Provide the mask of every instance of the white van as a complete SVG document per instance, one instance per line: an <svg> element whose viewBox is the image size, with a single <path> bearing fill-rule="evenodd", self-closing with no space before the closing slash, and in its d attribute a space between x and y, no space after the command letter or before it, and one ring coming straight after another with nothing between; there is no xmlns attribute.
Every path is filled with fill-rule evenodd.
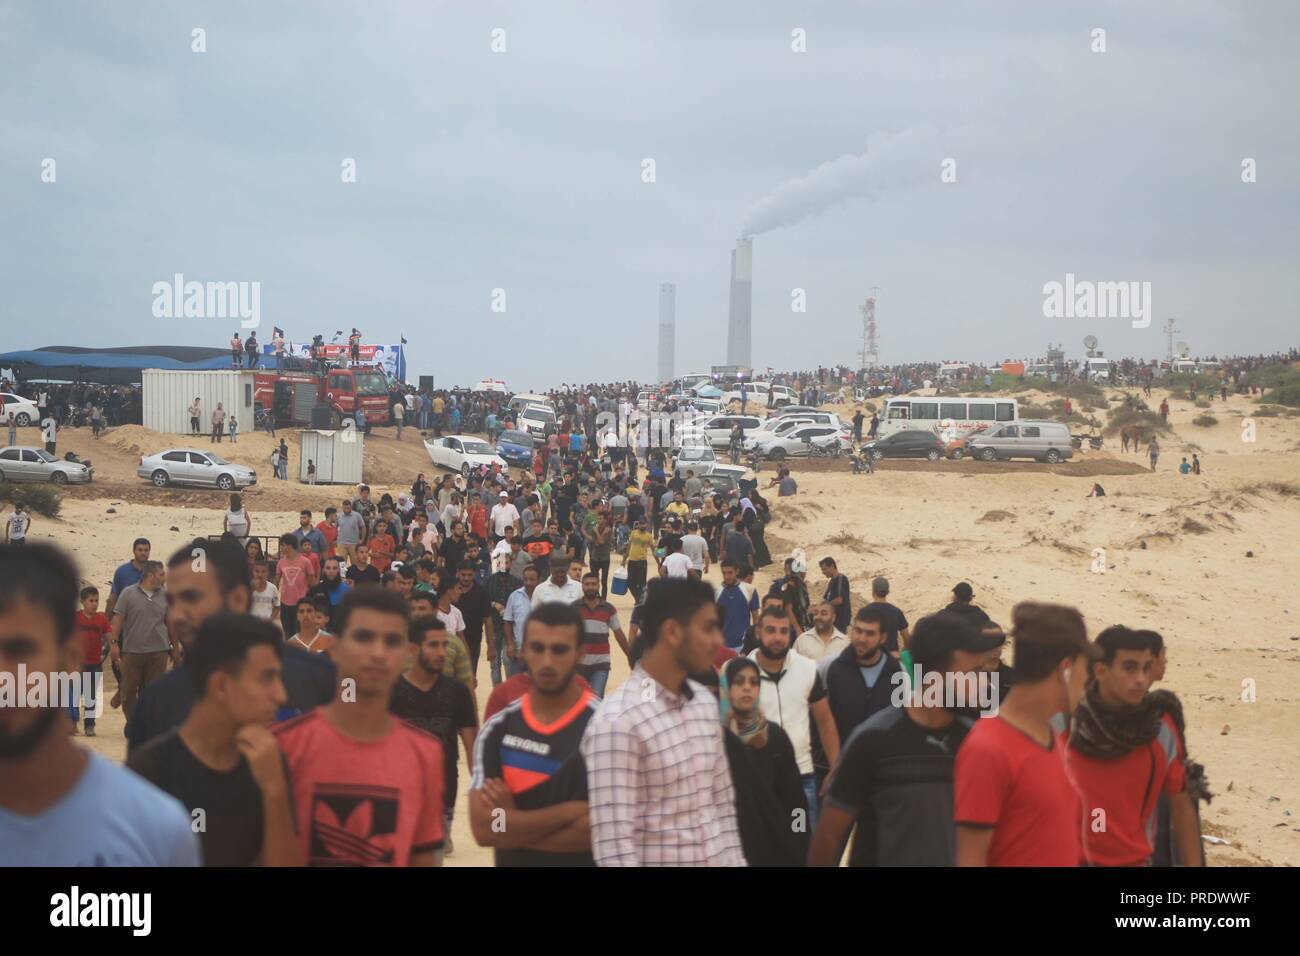
<svg viewBox="0 0 1300 956"><path fill-rule="evenodd" d="M1066 425L1058 422L1038 420L1020 420L1013 423L989 429L982 434L970 436L965 451L972 457L985 461L1015 458L1032 458L1054 464L1072 457L1073 449L1072 438Z"/></svg>
<svg viewBox="0 0 1300 956"><path fill-rule="evenodd" d="M517 413L521 412L530 405L537 405L550 409L554 416L555 408L550 398L544 395L528 393L521 393L513 396L508 403L508 407Z"/></svg>
<svg viewBox="0 0 1300 956"><path fill-rule="evenodd" d="M786 386L759 381L745 384L746 408L753 407L767 408L769 404L769 388L771 392L771 407L779 407L795 403L798 397L794 391ZM735 388L725 394L722 398L724 406L732 402L742 402L740 388Z"/></svg>

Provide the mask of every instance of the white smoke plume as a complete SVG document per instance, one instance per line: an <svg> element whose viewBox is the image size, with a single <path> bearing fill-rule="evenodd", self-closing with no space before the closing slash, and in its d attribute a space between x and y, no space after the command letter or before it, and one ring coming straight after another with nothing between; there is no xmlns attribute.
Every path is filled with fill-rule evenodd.
<svg viewBox="0 0 1300 956"><path fill-rule="evenodd" d="M751 236L796 224L852 199L869 199L887 192L939 182L943 155L939 149L937 132L932 126L909 127L898 134L879 134L869 138L866 151L858 155L845 155L822 164L803 176L785 182L754 204L741 235Z"/></svg>

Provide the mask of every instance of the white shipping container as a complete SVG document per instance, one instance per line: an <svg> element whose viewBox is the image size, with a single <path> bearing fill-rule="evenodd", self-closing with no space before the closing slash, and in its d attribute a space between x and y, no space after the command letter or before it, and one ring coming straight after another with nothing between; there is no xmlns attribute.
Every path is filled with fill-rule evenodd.
<svg viewBox="0 0 1300 956"><path fill-rule="evenodd" d="M299 481L308 482L308 460L312 461L316 468L316 480L318 484L356 484L363 481L362 468L364 435L352 428L335 430L300 430Z"/></svg>
<svg viewBox="0 0 1300 956"><path fill-rule="evenodd" d="M200 432L205 435L211 432L211 415L219 401L227 414L226 435L230 415L236 416L239 431L247 433L255 430L254 394L255 373L251 371L225 370L211 370L203 371L144 369L142 373L143 426L153 431L172 434L189 434L191 430L188 409L197 396L201 403Z"/></svg>

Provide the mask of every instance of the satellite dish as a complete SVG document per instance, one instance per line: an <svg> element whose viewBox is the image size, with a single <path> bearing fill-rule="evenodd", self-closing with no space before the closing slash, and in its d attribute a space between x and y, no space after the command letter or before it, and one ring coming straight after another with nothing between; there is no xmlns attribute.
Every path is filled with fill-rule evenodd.
<svg viewBox="0 0 1300 956"><path fill-rule="evenodd" d="M1090 335L1087 335L1083 341L1086 348L1090 350L1095 349L1098 343L1096 336Z"/></svg>

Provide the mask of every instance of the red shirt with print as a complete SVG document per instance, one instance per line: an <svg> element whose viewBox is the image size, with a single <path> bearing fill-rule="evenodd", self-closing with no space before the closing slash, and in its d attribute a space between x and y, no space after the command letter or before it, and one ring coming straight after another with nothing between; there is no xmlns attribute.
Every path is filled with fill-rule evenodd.
<svg viewBox="0 0 1300 956"><path fill-rule="evenodd" d="M323 707L274 726L273 731L288 763L299 837L308 866L409 866L412 854L439 849L445 840L443 814L443 748L436 737L394 718L388 733L380 740L360 741L341 733L329 720Z"/></svg>

